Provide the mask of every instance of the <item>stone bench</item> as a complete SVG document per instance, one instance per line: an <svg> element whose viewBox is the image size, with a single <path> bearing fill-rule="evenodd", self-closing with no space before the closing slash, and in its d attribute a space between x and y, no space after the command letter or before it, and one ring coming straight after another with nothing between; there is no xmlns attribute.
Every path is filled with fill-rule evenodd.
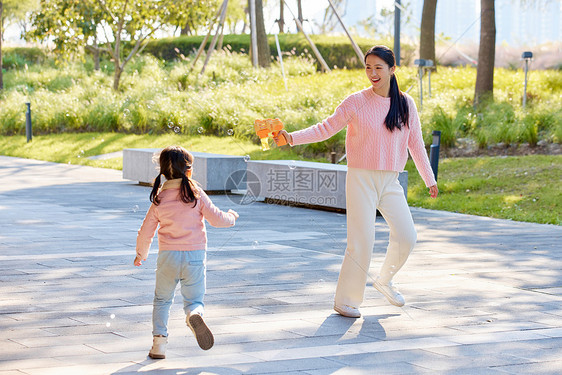
<svg viewBox="0 0 562 375"><path fill-rule="evenodd" d="M304 161L282 160L269 160L267 161L248 161L247 166L247 191L252 195L276 203L315 207L330 208L341 210L346 209L345 185L347 166L341 165ZM404 194L407 198L407 182L408 178L407 171L399 173L399 181L404 190Z"/></svg>
<svg viewBox="0 0 562 375"><path fill-rule="evenodd" d="M263 200L274 203L287 204L328 209L345 210L346 206L345 185L347 166L343 165L289 160L245 161L244 157L194 152L193 178L200 183L205 191L210 192L234 193L245 195L240 203L251 203L257 200ZM158 173L158 164L153 162L153 156L162 149L156 148L123 150L123 178L137 181L145 185L151 185ZM406 171L399 173L399 180L407 198L407 184L408 176Z"/></svg>
<svg viewBox="0 0 562 375"><path fill-rule="evenodd" d="M192 152L194 157L193 172L193 179L200 183L203 189L208 192L227 192L231 190L245 188L245 179L246 163L243 156L235 156L196 152ZM151 185L159 172L158 162L153 162L153 156L162 150L161 148L140 148L136 149L123 149L123 178L136 181L145 185Z"/></svg>

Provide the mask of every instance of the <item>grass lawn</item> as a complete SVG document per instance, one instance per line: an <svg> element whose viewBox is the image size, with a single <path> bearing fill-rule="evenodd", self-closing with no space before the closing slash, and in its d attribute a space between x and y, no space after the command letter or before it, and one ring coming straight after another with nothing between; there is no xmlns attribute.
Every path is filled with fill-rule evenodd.
<svg viewBox="0 0 562 375"><path fill-rule="evenodd" d="M408 192L408 202L412 206L521 221L562 225L562 191L559 184L562 179L562 156L531 155L515 157L491 157L440 159L438 181L440 192L438 199L430 199L424 184L411 161L405 166L409 173ZM174 144L182 145L191 151L207 152L234 155L249 155L252 160L277 159L293 159L304 160L291 148L275 148L264 153L257 144L233 137L196 136L180 135L172 133L161 135L139 135L115 133L72 133L37 136L28 144L24 136L5 136L0 138L0 154L49 161L118 169L122 169L122 157L103 160L92 160L87 157L119 151L125 148L156 148ZM306 159L316 161L327 161L323 159Z"/></svg>

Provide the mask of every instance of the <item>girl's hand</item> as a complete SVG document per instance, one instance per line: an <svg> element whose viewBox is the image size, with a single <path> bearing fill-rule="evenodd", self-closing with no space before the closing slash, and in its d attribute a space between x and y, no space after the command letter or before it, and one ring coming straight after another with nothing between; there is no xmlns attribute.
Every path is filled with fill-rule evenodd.
<svg viewBox="0 0 562 375"><path fill-rule="evenodd" d="M432 198L436 198L438 194L438 189L437 185L434 185L429 187L429 191L430 195Z"/></svg>
<svg viewBox="0 0 562 375"><path fill-rule="evenodd" d="M235 211L231 209L230 210L229 208L228 213L231 213L235 218L236 219L240 218L239 217L239 214Z"/></svg>
<svg viewBox="0 0 562 375"><path fill-rule="evenodd" d="M134 265L137 266L138 266L142 265L142 261L145 261L146 259L147 258L143 259L138 255L137 255L134 261Z"/></svg>
<svg viewBox="0 0 562 375"><path fill-rule="evenodd" d="M276 137L275 135L273 138L276 144L278 144L280 143L292 145L293 142L292 137L287 131L283 129L284 130L280 130ZM282 138L280 137L283 137L285 141L286 142L281 142Z"/></svg>

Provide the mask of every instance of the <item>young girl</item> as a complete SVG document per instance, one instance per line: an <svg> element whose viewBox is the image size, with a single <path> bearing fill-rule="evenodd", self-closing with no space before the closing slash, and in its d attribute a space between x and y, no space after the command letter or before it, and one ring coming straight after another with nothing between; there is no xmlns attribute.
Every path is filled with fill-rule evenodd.
<svg viewBox="0 0 562 375"><path fill-rule="evenodd" d="M409 151L421 176L429 190L430 196L435 198L439 192L423 142L420 123L415 104L412 98L399 90L395 74L395 58L393 52L385 46L374 46L365 55L366 75L370 83L369 87L347 97L337 108L334 114L319 124L290 134L283 130L278 135L276 139L282 136L291 146L326 140L347 126L346 145L348 168L346 180L347 246L337 285L334 308L340 315L356 318L361 316L359 307L362 302L374 243L374 228L376 209L380 211L390 228L390 237L385 259L378 276L372 285L386 297L389 302L397 306L404 306L405 300L392 284L391 279L405 263L416 241L417 236L410 211L401 186L398 181L398 173L404 170Z"/></svg>
<svg viewBox="0 0 562 375"><path fill-rule="evenodd" d="M234 211L223 212L214 205L204 191L191 180L193 157L187 150L178 146L170 146L163 149L159 157L160 173L155 180L150 196L151 205L137 235L135 266L139 266L147 257L154 234L159 225L158 236L159 252L157 262L155 294L153 304L153 346L149 353L150 358L164 359L168 335L167 324L176 286L180 282L187 325L192 331L200 347L206 351L214 345L213 335L203 320L204 305L203 300L206 287L206 255L207 239L204 218L214 227L232 227L239 215ZM162 174L167 179L160 189Z"/></svg>

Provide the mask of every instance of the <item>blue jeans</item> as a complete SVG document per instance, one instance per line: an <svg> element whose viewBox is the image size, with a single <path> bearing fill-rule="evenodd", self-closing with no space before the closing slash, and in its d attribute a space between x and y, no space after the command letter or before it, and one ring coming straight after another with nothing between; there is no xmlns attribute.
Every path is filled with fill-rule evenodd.
<svg viewBox="0 0 562 375"><path fill-rule="evenodd" d="M184 302L184 310L187 316L192 312L200 312L202 315L204 305L203 300L206 288L206 250L196 250L194 251L160 251L158 255L156 274L156 279L155 294L153 304L153 335L159 335L168 336L167 327L170 309L173 302L176 287L179 281L181 288L181 292Z"/></svg>

